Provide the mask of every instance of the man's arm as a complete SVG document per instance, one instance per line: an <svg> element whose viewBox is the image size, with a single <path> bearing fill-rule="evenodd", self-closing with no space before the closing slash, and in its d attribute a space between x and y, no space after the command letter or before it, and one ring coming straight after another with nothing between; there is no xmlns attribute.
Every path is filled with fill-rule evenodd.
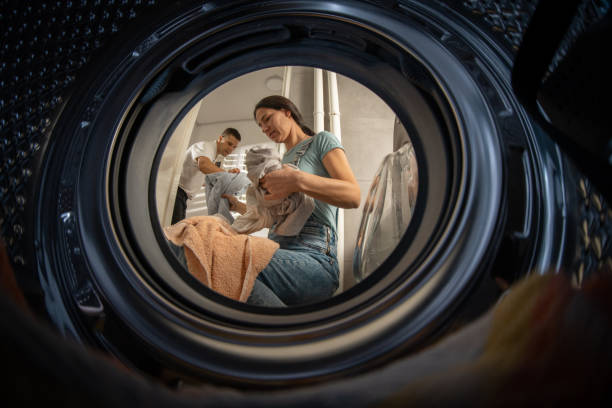
<svg viewBox="0 0 612 408"><path fill-rule="evenodd" d="M198 166L201 172L207 174L226 171L225 170L221 168L216 166L208 157L202 156L198 156ZM238 173L241 171L237 168L228 169L227 172L232 173Z"/></svg>
<svg viewBox="0 0 612 408"><path fill-rule="evenodd" d="M229 203L230 211L232 211L237 212L241 214L245 214L246 213L248 209L246 204L238 200L239 199L235 196L230 194L224 194L220 197L227 199Z"/></svg>
<svg viewBox="0 0 612 408"><path fill-rule="evenodd" d="M208 157L202 156L197 157L198 167L202 173L207 174L215 173L217 172L221 172L225 171L221 168L217 167Z"/></svg>

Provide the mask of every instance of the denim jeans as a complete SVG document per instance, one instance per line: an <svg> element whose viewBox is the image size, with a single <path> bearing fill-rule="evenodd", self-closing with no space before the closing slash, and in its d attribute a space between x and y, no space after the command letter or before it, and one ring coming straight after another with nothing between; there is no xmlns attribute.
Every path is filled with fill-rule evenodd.
<svg viewBox="0 0 612 408"><path fill-rule="evenodd" d="M186 192L182 188L178 187L172 216L171 224L174 224L180 221L186 217L186 213L187 203L188 197Z"/></svg>
<svg viewBox="0 0 612 408"><path fill-rule="evenodd" d="M300 305L324 300L331 297L338 287L339 283L339 269L337 259L336 236L331 228L312 219L312 216L306 223L298 235L292 237L280 236L270 232L269 238L279 243L280 247L275 253L266 267L259 274L257 280L273 293L275 297L269 296L268 290L261 291L262 285L257 285L246 303L267 306L278 306L278 299L287 305ZM268 295L269 302L265 301Z"/></svg>

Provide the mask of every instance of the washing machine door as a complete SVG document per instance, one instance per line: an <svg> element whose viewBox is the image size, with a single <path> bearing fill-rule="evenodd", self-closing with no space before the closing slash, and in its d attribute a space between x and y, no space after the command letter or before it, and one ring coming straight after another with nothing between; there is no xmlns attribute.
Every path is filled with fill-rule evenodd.
<svg viewBox="0 0 612 408"><path fill-rule="evenodd" d="M609 242L600 239L611 218L605 200L520 104L512 90L511 67L523 30L534 8L529 1L489 8L477 2L311 1L276 1L181 2L159 8L151 2L72 2L37 5L15 4L3 15L6 46L2 48L2 110L2 231L18 281L39 316L46 316L59 333L116 358L126 365L169 384L221 384L232 387L264 389L322 383L373 370L428 347L451 329L471 322L495 304L508 287L529 273L572 273L577 285L610 256ZM285 308L256 307L231 300L202 285L180 265L163 234L155 198L156 178L172 134L194 106L223 84L258 70L286 66L308 66L336 72L370 89L387 104L410 139L408 144L397 131L396 146L390 149L366 198L355 258L357 284L324 301ZM601 245L586 245L597 235Z"/></svg>

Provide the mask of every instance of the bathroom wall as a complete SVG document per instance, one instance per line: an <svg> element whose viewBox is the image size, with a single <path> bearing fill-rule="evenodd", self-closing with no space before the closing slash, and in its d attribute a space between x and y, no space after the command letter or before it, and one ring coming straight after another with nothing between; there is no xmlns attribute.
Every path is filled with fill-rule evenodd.
<svg viewBox="0 0 612 408"><path fill-rule="evenodd" d="M344 210L344 286L345 290L351 287L355 282L353 274L353 253L364 206L365 199L374 176L385 156L393 150L393 138L395 114L381 99L367 88L350 78L338 75L338 89L340 105L342 136L342 142L348 159L361 190L361 203L358 209Z"/></svg>

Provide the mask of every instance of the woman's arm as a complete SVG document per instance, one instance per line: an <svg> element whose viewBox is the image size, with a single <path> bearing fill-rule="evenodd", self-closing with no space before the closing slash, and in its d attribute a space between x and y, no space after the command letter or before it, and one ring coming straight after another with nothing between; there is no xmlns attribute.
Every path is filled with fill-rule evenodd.
<svg viewBox="0 0 612 408"><path fill-rule="evenodd" d="M268 191L264 198L271 200L284 198L294 192L302 192L314 198L342 208L357 208L360 203L360 190L343 150L338 147L328 152L323 158L322 162L331 178L322 177L293 169L285 165L283 169L271 172L261 179L259 184Z"/></svg>

